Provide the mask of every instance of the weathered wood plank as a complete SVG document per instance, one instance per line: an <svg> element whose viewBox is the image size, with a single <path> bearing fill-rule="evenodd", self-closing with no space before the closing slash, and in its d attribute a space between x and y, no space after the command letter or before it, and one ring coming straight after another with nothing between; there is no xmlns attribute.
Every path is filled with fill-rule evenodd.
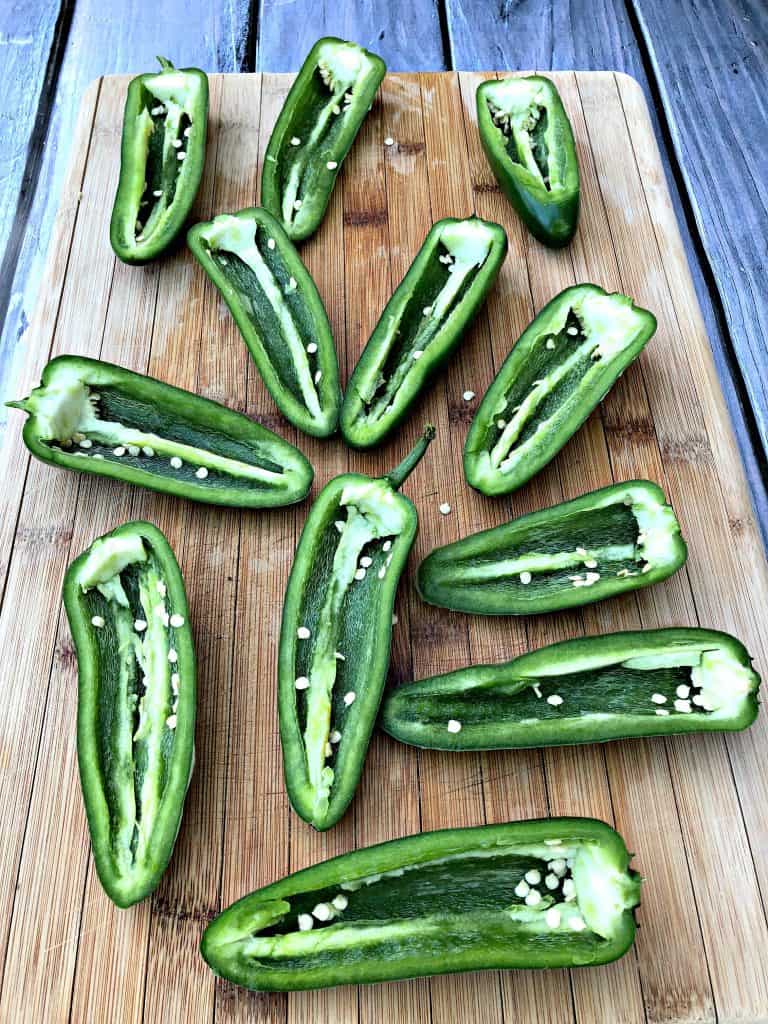
<svg viewBox="0 0 768 1024"><path fill-rule="evenodd" d="M69 19L69 3L34 0L30 3L6 3L0 10L0 164L0 320L2 320L9 298L11 279L26 216L36 184L43 131L47 121L58 69L57 65ZM0 345L0 381L3 377L9 352Z"/></svg>
<svg viewBox="0 0 768 1024"><path fill-rule="evenodd" d="M735 352L757 422L763 447L768 451L768 302L766 298L766 235L768 231L768 202L764 185L768 161L768 101L764 92L768 73L768 7L760 0L705 0L694 5L665 3L661 0L630 0L647 46L687 192L702 240L701 258L708 261L716 282ZM681 60L681 41L684 40L685 60Z"/></svg>
<svg viewBox="0 0 768 1024"><path fill-rule="evenodd" d="M34 197L26 197L22 216L15 228L14 250L3 267L4 280L0 288L0 321L5 311L2 296L7 293L8 304L0 338L0 398L4 399L16 388L29 354L28 325L35 307L65 173L72 153L71 144L80 100L89 84L104 73L136 73L154 68L157 49L167 47L167 56L180 66L197 65L208 71L238 71L246 65L251 14L249 0L195 0L193 11L173 0L159 0L150 6L135 0L110 6L107 15L98 0L67 0L61 27L62 38L55 42L63 48L50 83L56 94L46 98L48 113L23 151L36 153ZM30 24L30 5L21 3L18 17L9 22L10 39L33 34L35 51L44 46L48 16L55 18L55 5L40 4L39 24ZM14 67L22 91L35 90L27 70ZM0 210L13 212L18 184L0 205ZM101 199L105 212L111 208L112 194L106 192ZM19 120L13 136L31 136ZM117 111L116 126L122 123L122 111ZM12 15L18 8L2 7ZM0 255L4 246L0 229ZM10 109L0 102L0 110Z"/></svg>
<svg viewBox="0 0 768 1024"><path fill-rule="evenodd" d="M322 36L335 36L356 42L380 55L392 71L411 70L439 70L446 67L442 43L437 0L418 0L405 4L377 3L371 0L349 4L318 4L310 0L259 0L259 35L256 66L258 70L279 72L297 71L314 43Z"/></svg>

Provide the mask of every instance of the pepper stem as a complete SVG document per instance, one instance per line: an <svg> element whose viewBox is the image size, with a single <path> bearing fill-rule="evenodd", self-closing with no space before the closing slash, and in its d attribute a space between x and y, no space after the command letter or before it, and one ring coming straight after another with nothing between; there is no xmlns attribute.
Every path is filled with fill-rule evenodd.
<svg viewBox="0 0 768 1024"><path fill-rule="evenodd" d="M155 57L161 66L162 72L171 71L176 71L174 64L166 58L161 56Z"/></svg>
<svg viewBox="0 0 768 1024"><path fill-rule="evenodd" d="M425 427L423 435L411 451L394 470L387 474L385 478L395 490L399 489L410 474L423 457L429 445L435 436L436 432L434 425L429 424Z"/></svg>

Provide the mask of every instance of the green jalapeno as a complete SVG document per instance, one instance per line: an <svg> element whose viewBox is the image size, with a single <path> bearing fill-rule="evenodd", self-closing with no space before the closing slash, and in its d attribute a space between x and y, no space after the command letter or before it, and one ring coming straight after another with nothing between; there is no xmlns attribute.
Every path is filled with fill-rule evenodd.
<svg viewBox="0 0 768 1024"><path fill-rule="evenodd" d="M63 596L78 661L78 707L77 724L79 772L96 868L104 890L119 907L127 907L148 896L156 887L169 862L181 821L184 801L193 766L196 701L196 664L184 583L176 560L162 532L147 522L131 522L98 539L70 565L65 578Z"/></svg>
<svg viewBox="0 0 768 1024"><path fill-rule="evenodd" d="M417 515L413 504L397 491L424 453L435 432L430 426L414 449L395 470L380 480L357 474L343 474L330 481L317 498L306 521L293 564L284 602L279 653L279 716L286 786L295 812L322 831L337 823L354 795L379 706L389 662L393 608L397 584L416 533Z"/></svg>
<svg viewBox="0 0 768 1024"><path fill-rule="evenodd" d="M110 224L110 240L116 255L127 264L139 264L154 259L170 246L183 227L196 197L204 168L208 106L208 80L204 72L194 68L179 70L164 58L159 58L162 72L140 75L129 84L123 123L120 176Z"/></svg>
<svg viewBox="0 0 768 1024"><path fill-rule="evenodd" d="M538 240L551 247L561 247L571 240L577 228L580 196L579 168L571 125L556 87L549 79L539 75L484 82L478 87L476 95L479 133L482 145L498 183L527 227Z"/></svg>
<svg viewBox="0 0 768 1024"><path fill-rule="evenodd" d="M287 505L305 498L313 479L312 467L297 448L248 418L214 402L132 371L99 360L63 355L49 362L43 371L41 384L26 400L6 403L29 413L22 436L29 451L42 461L74 470L93 473L197 501L254 508Z"/></svg>
<svg viewBox="0 0 768 1024"><path fill-rule="evenodd" d="M502 664L473 666L396 688L382 704L381 723L384 730L403 742L432 749L478 750L588 743L632 737L713 731L733 731L747 728L757 716L759 678L742 643L727 634L699 628L669 628L581 638L553 644Z"/></svg>
<svg viewBox="0 0 768 1024"><path fill-rule="evenodd" d="M628 296L608 293L595 285L585 284L566 289L546 305L517 341L485 395L477 411L464 446L464 468L467 482L488 497L508 493L518 488L548 463L572 436L628 366L635 360L657 328L654 315L634 305Z"/></svg>
<svg viewBox="0 0 768 1024"><path fill-rule="evenodd" d="M639 903L641 879L629 866L630 857L620 836L605 823L588 818L552 818L423 833L348 853L292 874L239 900L208 926L202 940L201 953L218 976L255 990L299 990L351 983L366 983L481 969L548 968L604 964L625 954L636 935L633 908Z"/></svg>
<svg viewBox="0 0 768 1024"><path fill-rule="evenodd" d="M353 372L346 391L341 413L341 433L350 445L363 448L377 444L403 420L423 390L457 347L496 278L507 249L507 235L499 225L472 217L466 220L444 219L433 226L409 270L387 305Z"/></svg>
<svg viewBox="0 0 768 1024"><path fill-rule="evenodd" d="M189 247L224 298L263 379L278 408L293 425L310 435L322 437L335 433L341 401L337 357L325 308L312 278L282 226L265 209L255 208L216 217L213 221L195 225L188 234Z"/></svg>
<svg viewBox="0 0 768 1024"><path fill-rule="evenodd" d="M418 568L418 588L423 599L432 604L475 614L532 614L579 606L652 584L670 576L685 562L687 550L675 515L659 486L647 481L632 481L596 490L576 499L522 517L495 528L480 532L431 552Z"/></svg>
<svg viewBox="0 0 768 1024"><path fill-rule="evenodd" d="M321 223L342 164L367 114L387 69L381 58L357 45L334 37L319 39L308 55L287 97L269 140L263 168L261 202L281 223L291 239L302 240L314 233Z"/></svg>

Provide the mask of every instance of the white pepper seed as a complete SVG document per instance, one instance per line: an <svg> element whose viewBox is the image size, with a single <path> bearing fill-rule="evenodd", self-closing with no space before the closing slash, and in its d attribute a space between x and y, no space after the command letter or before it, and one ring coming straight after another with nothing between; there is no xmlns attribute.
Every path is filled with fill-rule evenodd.
<svg viewBox="0 0 768 1024"><path fill-rule="evenodd" d="M303 690L309 688L309 679L305 676L299 676L295 681L295 688L298 690Z"/></svg>
<svg viewBox="0 0 768 1024"><path fill-rule="evenodd" d="M449 719L447 726L447 730L449 733L456 734L460 732L462 728L462 725L460 721L453 719Z"/></svg>
<svg viewBox="0 0 768 1024"><path fill-rule="evenodd" d="M96 628L101 628L105 626L105 621L103 617L99 615L95 615L91 617L91 621L92 625Z"/></svg>

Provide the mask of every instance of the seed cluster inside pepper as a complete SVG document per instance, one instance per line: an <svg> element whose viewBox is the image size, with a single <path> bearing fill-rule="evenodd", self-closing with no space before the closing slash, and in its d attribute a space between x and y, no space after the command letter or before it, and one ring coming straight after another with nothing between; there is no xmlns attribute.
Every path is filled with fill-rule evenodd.
<svg viewBox="0 0 768 1024"><path fill-rule="evenodd" d="M172 94L166 89L161 90L166 96L164 103L156 96L157 90L150 81L144 85L148 95L142 118L151 120L151 125L141 125L148 133L146 168L146 180L139 204L139 210L135 228L136 241L141 242L151 239L155 225L161 218L166 209L173 203L183 162L186 158L189 139L194 129L194 123L189 113L172 98Z"/></svg>
<svg viewBox="0 0 768 1024"><path fill-rule="evenodd" d="M499 106L493 99L488 99L488 106L494 123L505 136L507 153L512 161L522 165L541 181L548 191L551 189L549 152L546 138L548 117L547 108L532 94L529 104L520 108Z"/></svg>

